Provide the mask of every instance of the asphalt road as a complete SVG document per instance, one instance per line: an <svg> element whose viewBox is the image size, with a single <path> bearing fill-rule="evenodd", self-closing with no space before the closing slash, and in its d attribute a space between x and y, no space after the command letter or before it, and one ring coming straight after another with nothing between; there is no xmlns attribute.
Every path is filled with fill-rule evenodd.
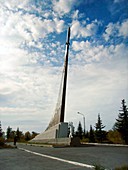
<svg viewBox="0 0 128 170"><path fill-rule="evenodd" d="M128 165L128 147L114 147L102 146L80 147L76 147L58 148L38 147L36 146L18 145L18 149L0 149L0 170L81 170L90 169L92 165L99 164L103 166L107 169L113 169L122 165Z"/></svg>

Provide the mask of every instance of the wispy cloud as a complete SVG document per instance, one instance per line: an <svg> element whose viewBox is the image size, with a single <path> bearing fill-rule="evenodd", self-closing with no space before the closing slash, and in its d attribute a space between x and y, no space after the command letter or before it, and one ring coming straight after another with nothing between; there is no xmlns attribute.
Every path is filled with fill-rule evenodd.
<svg viewBox="0 0 128 170"><path fill-rule="evenodd" d="M72 27L71 26L72 34L72 38L77 37L77 38L84 37L82 38L95 35L98 29L99 25L100 21L99 23L97 20L92 21L91 23L87 24L86 21L82 23L78 20L73 20L72 25L71 23Z"/></svg>
<svg viewBox="0 0 128 170"><path fill-rule="evenodd" d="M71 0L67 1L63 0L56 1L58 0L53 0L53 10L59 14L59 15L63 15L69 13L74 5L75 5L76 0Z"/></svg>
<svg viewBox="0 0 128 170"><path fill-rule="evenodd" d="M124 38L127 38L128 36L127 29L128 31L128 20L124 20L122 23L116 22L118 23L113 24L115 23L109 23L106 29L104 34L103 35L106 41L107 41L111 38L115 38L121 36Z"/></svg>

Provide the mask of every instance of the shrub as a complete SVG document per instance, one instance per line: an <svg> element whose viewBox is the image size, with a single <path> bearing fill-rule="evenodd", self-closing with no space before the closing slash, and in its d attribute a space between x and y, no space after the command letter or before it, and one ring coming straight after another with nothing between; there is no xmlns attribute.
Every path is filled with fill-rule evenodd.
<svg viewBox="0 0 128 170"><path fill-rule="evenodd" d="M0 137L0 146L3 146L5 142L5 139L2 137Z"/></svg>
<svg viewBox="0 0 128 170"><path fill-rule="evenodd" d="M128 165L124 166L126 165L119 167L115 168L115 170L128 170Z"/></svg>
<svg viewBox="0 0 128 170"><path fill-rule="evenodd" d="M95 170L105 170L105 167L104 167L99 164L95 164L94 167Z"/></svg>
<svg viewBox="0 0 128 170"><path fill-rule="evenodd" d="M111 131L113 130L110 130L107 135L107 138L110 143L119 144L120 144L124 143L121 137L121 135L117 130Z"/></svg>

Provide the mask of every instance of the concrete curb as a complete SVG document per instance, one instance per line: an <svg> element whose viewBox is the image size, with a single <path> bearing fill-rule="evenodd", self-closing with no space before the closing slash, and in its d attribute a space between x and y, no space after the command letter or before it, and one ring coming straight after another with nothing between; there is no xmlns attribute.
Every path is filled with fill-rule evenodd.
<svg viewBox="0 0 128 170"><path fill-rule="evenodd" d="M20 143L18 144L25 145L32 146L45 147L53 147L53 145L48 144L44 144L38 143L40 144L36 143L38 144L30 143Z"/></svg>
<svg viewBox="0 0 128 170"><path fill-rule="evenodd" d="M85 142L81 143L81 145L79 146L74 146L75 147L90 147L93 146L91 147L95 146L99 146L114 147L128 147L128 145L118 144L110 144L96 143L83 143ZM19 143L19 144L31 146L44 147L50 147L48 148L52 147L51 148L66 147L73 147L73 146L61 145L48 144L44 144L38 143L40 144L36 143L38 144L30 143Z"/></svg>
<svg viewBox="0 0 128 170"><path fill-rule="evenodd" d="M118 144L112 144L98 143L83 143L85 142L81 143L84 145L93 146L108 146L112 147L110 146L115 147L128 147L128 145Z"/></svg>

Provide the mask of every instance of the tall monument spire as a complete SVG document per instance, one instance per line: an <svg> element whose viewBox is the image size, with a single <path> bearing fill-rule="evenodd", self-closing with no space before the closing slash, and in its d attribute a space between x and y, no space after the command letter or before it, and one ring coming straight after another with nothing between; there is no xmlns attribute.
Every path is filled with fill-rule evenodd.
<svg viewBox="0 0 128 170"><path fill-rule="evenodd" d="M64 69L62 75L61 83L60 85L60 89L58 97L57 103L54 114L47 128L46 129L46 130L52 127L61 122L64 122L65 107L66 93L67 76L68 66L68 56L69 48L70 42L69 44L70 38L70 28L69 26L67 33L66 45L65 56Z"/></svg>
<svg viewBox="0 0 128 170"><path fill-rule="evenodd" d="M58 99L56 107L53 118L51 120L46 130L42 133L38 135L33 139L32 138L32 142L50 143L58 144L61 143L61 144L63 143L67 145L67 141L69 142L69 144L71 143L70 138L67 138L68 136L68 123L66 122L64 122L65 107L66 93L67 76L68 68L68 55L70 42L70 28L69 26L67 34L66 47L65 56L64 69L62 74L62 78L60 88ZM66 140L61 140L64 138L66 138ZM59 138L61 138L61 139L60 141Z"/></svg>
<svg viewBox="0 0 128 170"><path fill-rule="evenodd" d="M70 41L69 43L70 39L70 27L68 28L67 37L66 45L65 58L64 73L64 80L63 84L62 99L61 109L60 118L60 122L64 122L64 118L65 108L66 92L67 77L68 65L68 57L69 49Z"/></svg>

